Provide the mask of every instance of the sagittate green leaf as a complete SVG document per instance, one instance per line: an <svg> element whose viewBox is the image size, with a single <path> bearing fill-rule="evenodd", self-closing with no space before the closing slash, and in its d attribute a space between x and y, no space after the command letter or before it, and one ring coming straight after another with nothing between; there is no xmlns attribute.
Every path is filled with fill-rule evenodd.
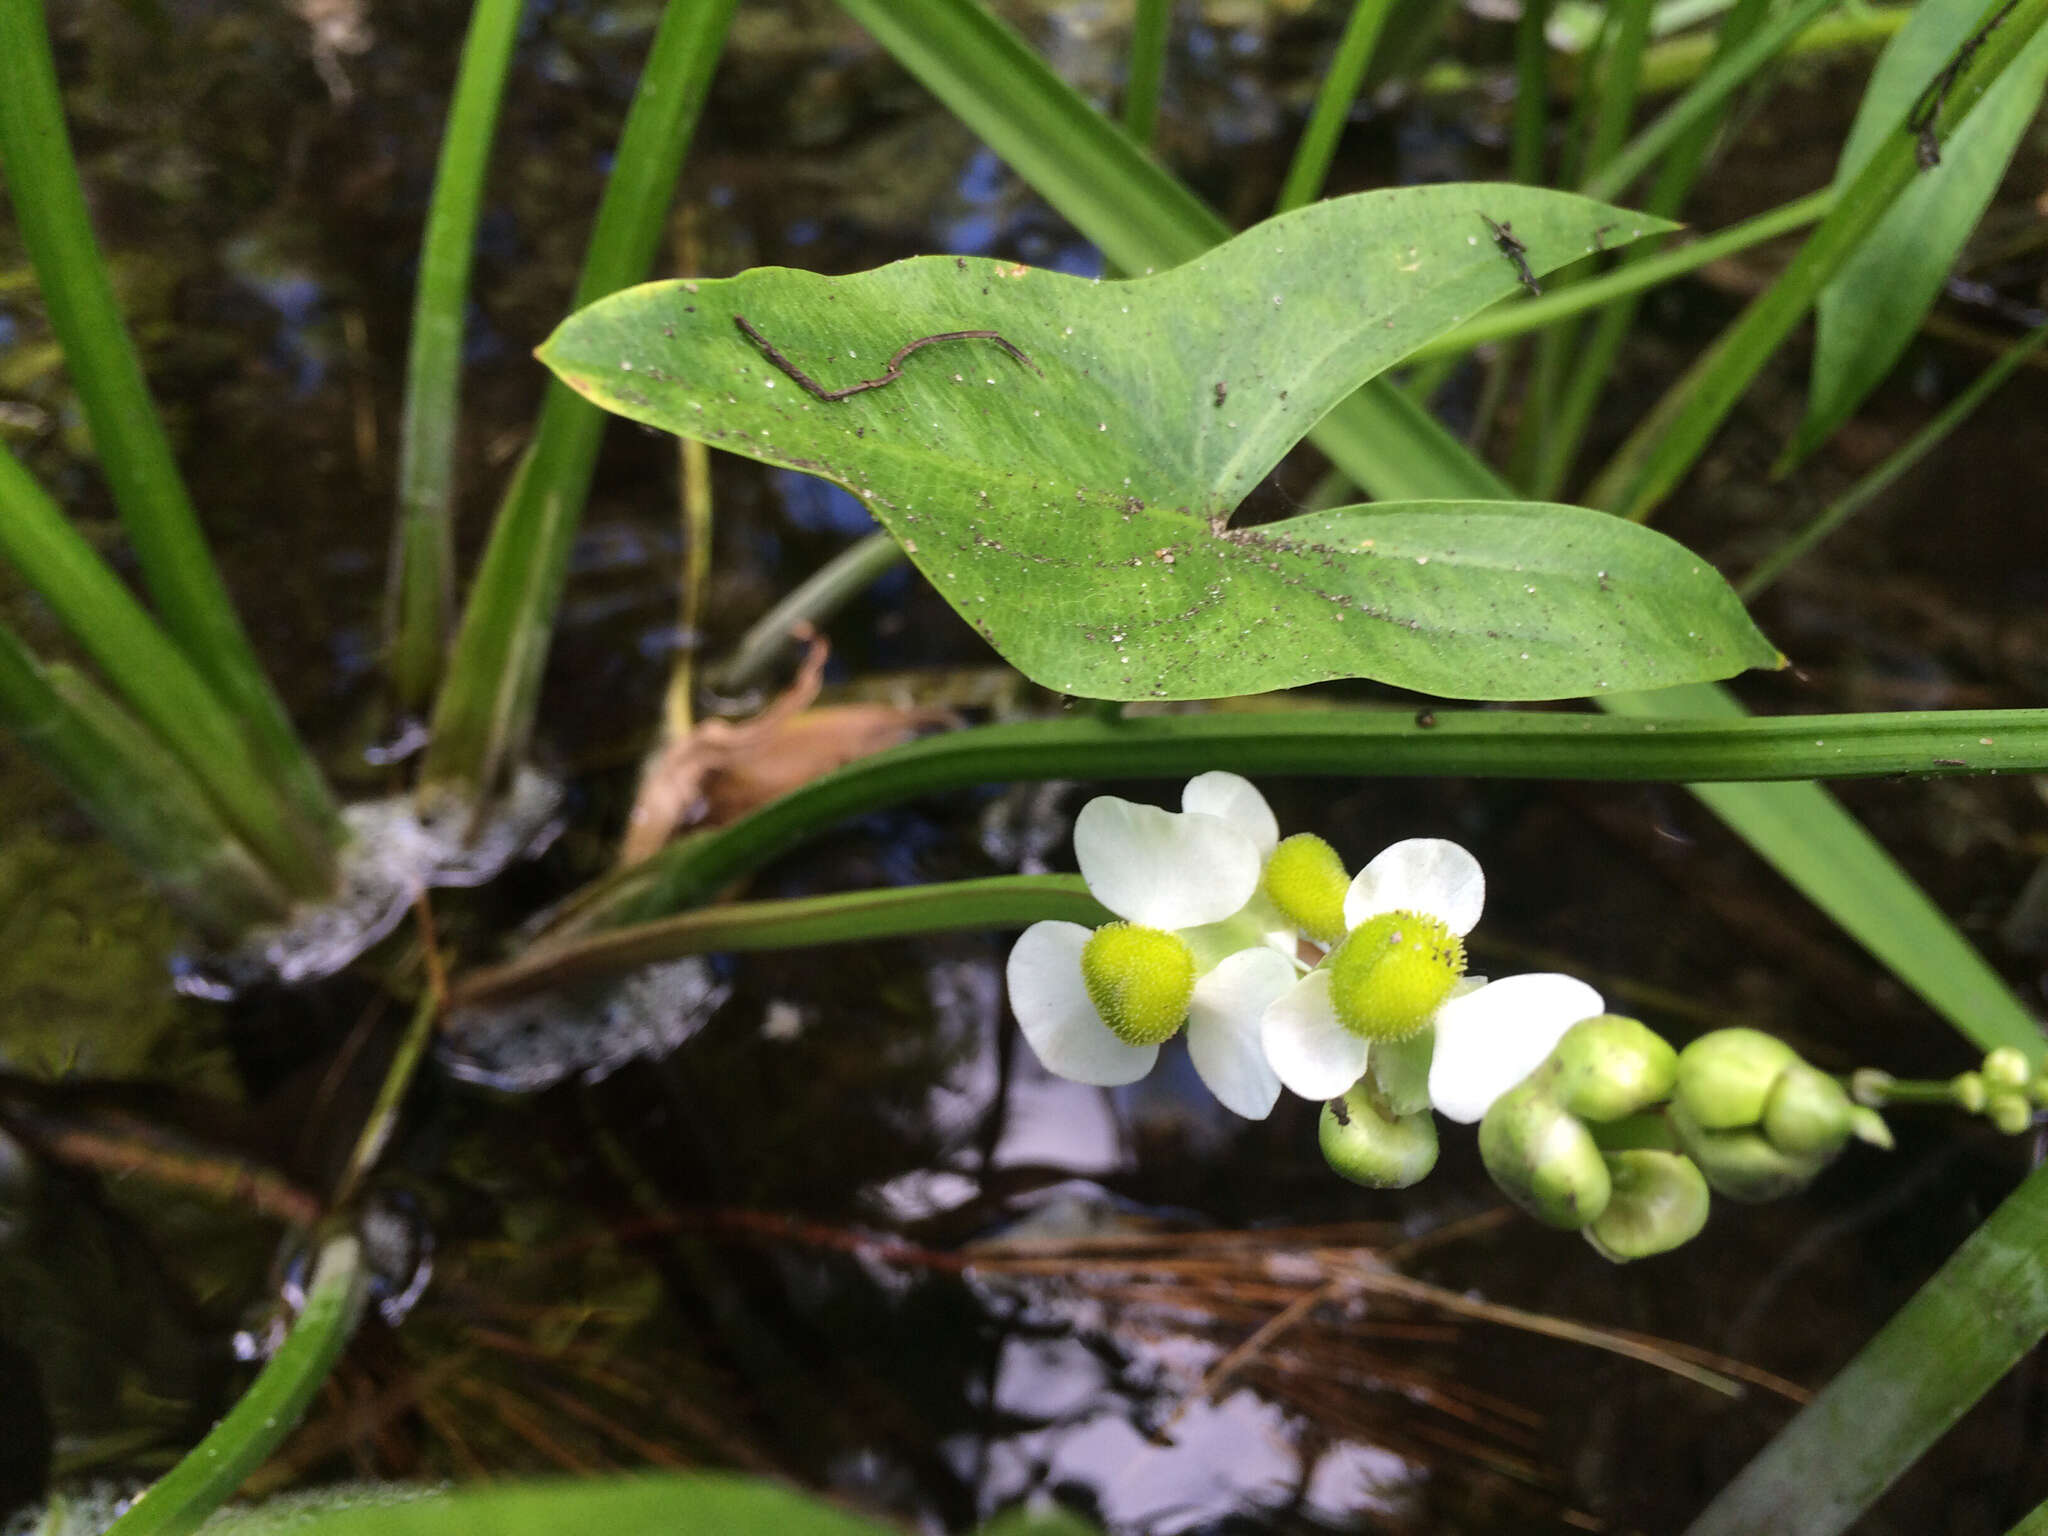
<svg viewBox="0 0 2048 1536"><path fill-rule="evenodd" d="M801 1493L754 1479L712 1474L696 1474L533 1482L422 1493L401 1488L344 1490L331 1504L296 1500L230 1513L206 1528L240 1536L288 1532L295 1536L556 1536L568 1532L602 1532L606 1536L668 1536L683 1531L725 1536L889 1536L890 1527L855 1517Z"/></svg>
<svg viewBox="0 0 2048 1536"><path fill-rule="evenodd" d="M540 354L570 386L619 414L839 483L864 501L943 594L1006 657L1039 683L1076 695L1118 699L1214 697L1359 675L1450 696L1495 699L1560 697L1718 677L1779 660L1715 571L1665 538L1594 513L1546 504L1459 502L1376 504L1237 529L1229 515L1312 426L1363 382L1540 272L1665 225L1574 196L1519 187L1450 185L1366 193L1284 215L1165 275L1102 284L983 258L925 257L845 278L763 268L727 280L646 285L603 300L568 319Z"/></svg>
<svg viewBox="0 0 2048 1536"><path fill-rule="evenodd" d="M1819 297L1809 408L1788 456L1803 459L1845 420L1897 362L1931 308L1954 261L1996 191L2023 132L2038 110L2048 72L2048 29L2042 29L1986 93L1979 104L1939 149L1940 164L1922 170ZM1887 48L1874 70L1841 157L1836 186L1852 182L1889 135L1906 132L1909 113L1983 20L1982 0L1925 0Z"/></svg>

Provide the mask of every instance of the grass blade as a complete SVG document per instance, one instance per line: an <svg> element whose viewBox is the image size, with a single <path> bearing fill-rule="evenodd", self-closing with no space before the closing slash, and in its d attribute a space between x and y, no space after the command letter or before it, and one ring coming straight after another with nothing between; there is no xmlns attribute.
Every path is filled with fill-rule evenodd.
<svg viewBox="0 0 2048 1536"><path fill-rule="evenodd" d="M230 941L255 924L285 917L289 896L268 878L207 802L204 791L147 731L74 671L40 665L12 632L0 625L0 724L56 778L94 822L210 939Z"/></svg>
<svg viewBox="0 0 2048 1536"><path fill-rule="evenodd" d="M1638 305L1630 298L1607 308L1598 319L1579 354L1552 419L1551 432L1539 464L1539 486L1553 496L1566 484L1605 384L1613 377L1616 362L1632 328ZM1675 216L1689 194L1711 144L1727 114L1725 109L1704 116L1676 141L1663 162L1646 201L1646 211L1662 217ZM1716 58L1726 57L1744 44L1768 14L1770 0L1740 0L1727 14L1716 44ZM1654 253L1650 246L1630 246L1619 256L1619 270L1642 266Z"/></svg>
<svg viewBox="0 0 2048 1536"><path fill-rule="evenodd" d="M1411 361L1458 355L1478 345L1522 335L1600 306L1624 300L1723 258L1816 222L1833 206L1834 190L1825 188L1699 239L1566 288L1547 290L1542 296L1496 305L1463 325L1416 349Z"/></svg>
<svg viewBox="0 0 2048 1536"><path fill-rule="evenodd" d="M1171 0L1137 0L1122 113L1124 129L1136 143L1150 145L1155 134L1171 15Z"/></svg>
<svg viewBox="0 0 2048 1536"><path fill-rule="evenodd" d="M1790 567L1937 447L2020 366L2048 341L2048 325L2043 325L2006 350L1917 434L1864 476L1763 561L1736 588L1746 602L1752 602Z"/></svg>
<svg viewBox="0 0 2048 1536"><path fill-rule="evenodd" d="M1690 89L1581 184L1586 194L1613 201L1700 123L1709 121L1731 95L1749 81L1762 66L1787 47L1839 0L1798 0L1738 47L1717 57Z"/></svg>
<svg viewBox="0 0 2048 1536"><path fill-rule="evenodd" d="M436 704L422 780L474 798L488 795L525 750L575 529L587 492L606 417L559 384L550 383L536 430L498 512ZM676 180L723 45L736 0L669 0L656 31L598 213L573 304L578 309L647 275L660 241Z"/></svg>
<svg viewBox="0 0 2048 1536"><path fill-rule="evenodd" d="M295 895L316 898L328 893L332 879L332 847L303 822L258 764L235 719L196 668L119 581L10 452L0 445L0 551L41 595L134 712L206 790L212 804L270 870Z"/></svg>
<svg viewBox="0 0 2048 1536"><path fill-rule="evenodd" d="M1780 473L1802 460L1843 423L1897 363L1937 299L1955 259L1992 199L2026 128L2040 108L2044 80L2048 80L2048 29L2043 29L1991 88L1942 149L1940 164L1915 177L1818 298L1809 408L1779 466ZM1842 155L1836 181L1848 184L1961 46L1965 46L1979 14L1975 0L1929 0L1879 59Z"/></svg>
<svg viewBox="0 0 2048 1536"><path fill-rule="evenodd" d="M1861 825L1816 783L1760 785L1691 782L1688 787L1781 874L1891 970L1893 974L1980 1048L2015 1045L2036 1061L2043 1053L2042 1035L2034 1019L1985 960ZM1721 690L1694 685L1602 701L1617 714L1649 722L1677 717L1740 719L1740 707ZM1816 727L1815 737L1826 740L1827 730Z"/></svg>
<svg viewBox="0 0 2048 1536"><path fill-rule="evenodd" d="M13 210L46 307L145 582L171 636L254 745L262 768L292 798L299 816L331 843L340 841L341 826L327 789L260 668L214 564L162 428L95 240L69 141L40 0L0 0L0 149Z"/></svg>
<svg viewBox="0 0 2048 1536"><path fill-rule="evenodd" d="M1741 1536L1766 1530L1777 1536L1829 1536L1845 1530L1979 1398L2048 1332L2048 1288L2042 1284L2041 1252L2048 1239L2048 1169L2036 1169L1872 1340L1714 1500L1689 1528L1685 1536Z"/></svg>
<svg viewBox="0 0 2048 1536"><path fill-rule="evenodd" d="M1915 138L1901 126L1889 134L1778 280L1757 298L1666 394L1617 452L1588 493L1590 503L1642 521L1684 477L1763 364L1788 335L1825 286L1876 226L1917 173ZM2048 0L2017 0L2013 10L1987 36L1947 96L1932 128L1943 139L1952 133L2032 40L2048 11ZM2003 14L1999 0L1984 15Z"/></svg>
<svg viewBox="0 0 2048 1536"><path fill-rule="evenodd" d="M1374 49L1394 0L1355 0L1329 69L1318 89L1311 114L1297 145L1274 210L1277 215L1321 198L1339 138L1372 59Z"/></svg>
<svg viewBox="0 0 2048 1536"><path fill-rule="evenodd" d="M463 333L482 192L521 9L521 0L475 0L463 47L426 223L413 314L402 427L398 525L395 531L387 614L387 668L400 708L411 712L423 708L440 676L453 619L452 468L458 423Z"/></svg>

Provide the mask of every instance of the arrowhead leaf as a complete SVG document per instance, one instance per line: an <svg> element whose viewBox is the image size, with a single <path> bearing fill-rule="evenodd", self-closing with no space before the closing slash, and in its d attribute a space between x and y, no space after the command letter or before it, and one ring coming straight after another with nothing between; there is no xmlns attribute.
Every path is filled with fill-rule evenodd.
<svg viewBox="0 0 2048 1536"><path fill-rule="evenodd" d="M1535 274L1670 225L1569 194L1513 186L1446 185L1357 194L1275 218L1167 274L1099 283L985 258L923 257L843 278L769 267L722 280L652 284L613 295L568 318L539 354L572 388L624 416L838 483L863 501L955 608L1027 676L1069 694L1115 699L1216 697L1359 675L1452 697L1530 699L1692 682L1779 660L1717 573L1664 536L1582 508L1499 502L1378 504L1234 529L1228 517L1318 419L1367 379L1522 285L1517 254Z"/></svg>

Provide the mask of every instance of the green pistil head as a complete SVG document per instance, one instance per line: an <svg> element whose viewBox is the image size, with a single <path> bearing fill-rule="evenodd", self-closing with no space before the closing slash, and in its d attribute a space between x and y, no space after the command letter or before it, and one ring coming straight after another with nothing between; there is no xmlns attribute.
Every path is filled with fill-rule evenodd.
<svg viewBox="0 0 2048 1536"><path fill-rule="evenodd" d="M1328 945L1344 937L1343 905L1350 881L1337 854L1327 842L1312 834L1297 834L1282 841L1269 859L1261 878L1264 891L1287 920L1317 942Z"/></svg>
<svg viewBox="0 0 2048 1536"><path fill-rule="evenodd" d="M1174 933L1120 922L1098 928L1084 947L1081 964L1084 986L1098 1014L1119 1039L1132 1046L1157 1045L1172 1037L1186 1018L1196 978L1196 958L1187 943Z"/></svg>
<svg viewBox="0 0 2048 1536"><path fill-rule="evenodd" d="M1372 1041L1403 1040L1428 1024L1465 970L1466 958L1461 939L1438 919L1406 911L1378 915L1350 932L1325 963L1331 971L1331 999L1338 1018L1353 1033Z"/></svg>

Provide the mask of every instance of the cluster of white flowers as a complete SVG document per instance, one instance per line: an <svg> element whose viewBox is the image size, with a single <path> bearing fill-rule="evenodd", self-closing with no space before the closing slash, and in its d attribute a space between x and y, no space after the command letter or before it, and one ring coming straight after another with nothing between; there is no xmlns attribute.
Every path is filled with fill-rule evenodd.
<svg viewBox="0 0 2048 1536"><path fill-rule="evenodd" d="M1489 982L1465 974L1464 943L1484 905L1484 877L1472 854L1448 840L1412 839L1389 846L1348 882L1334 851L1316 837L1279 838L1276 819L1259 790L1238 775L1210 771L1188 782L1180 813L1106 796L1091 800L1076 820L1073 843L1090 894L1121 920L1093 930L1068 922L1037 922L1023 933L1008 961L1009 997L1026 1038L1048 1071L1097 1086L1135 1082L1152 1068L1160 1046L1185 1026L1191 1061L1219 1102L1248 1119L1267 1116L1283 1087L1310 1099L1336 1099L1364 1077L1375 1045L1429 1041L1428 1096L1437 1112L1462 1123L1478 1122L1495 1099L1538 1068L1572 1024L1604 1012L1597 992L1563 974L1531 974Z"/></svg>

